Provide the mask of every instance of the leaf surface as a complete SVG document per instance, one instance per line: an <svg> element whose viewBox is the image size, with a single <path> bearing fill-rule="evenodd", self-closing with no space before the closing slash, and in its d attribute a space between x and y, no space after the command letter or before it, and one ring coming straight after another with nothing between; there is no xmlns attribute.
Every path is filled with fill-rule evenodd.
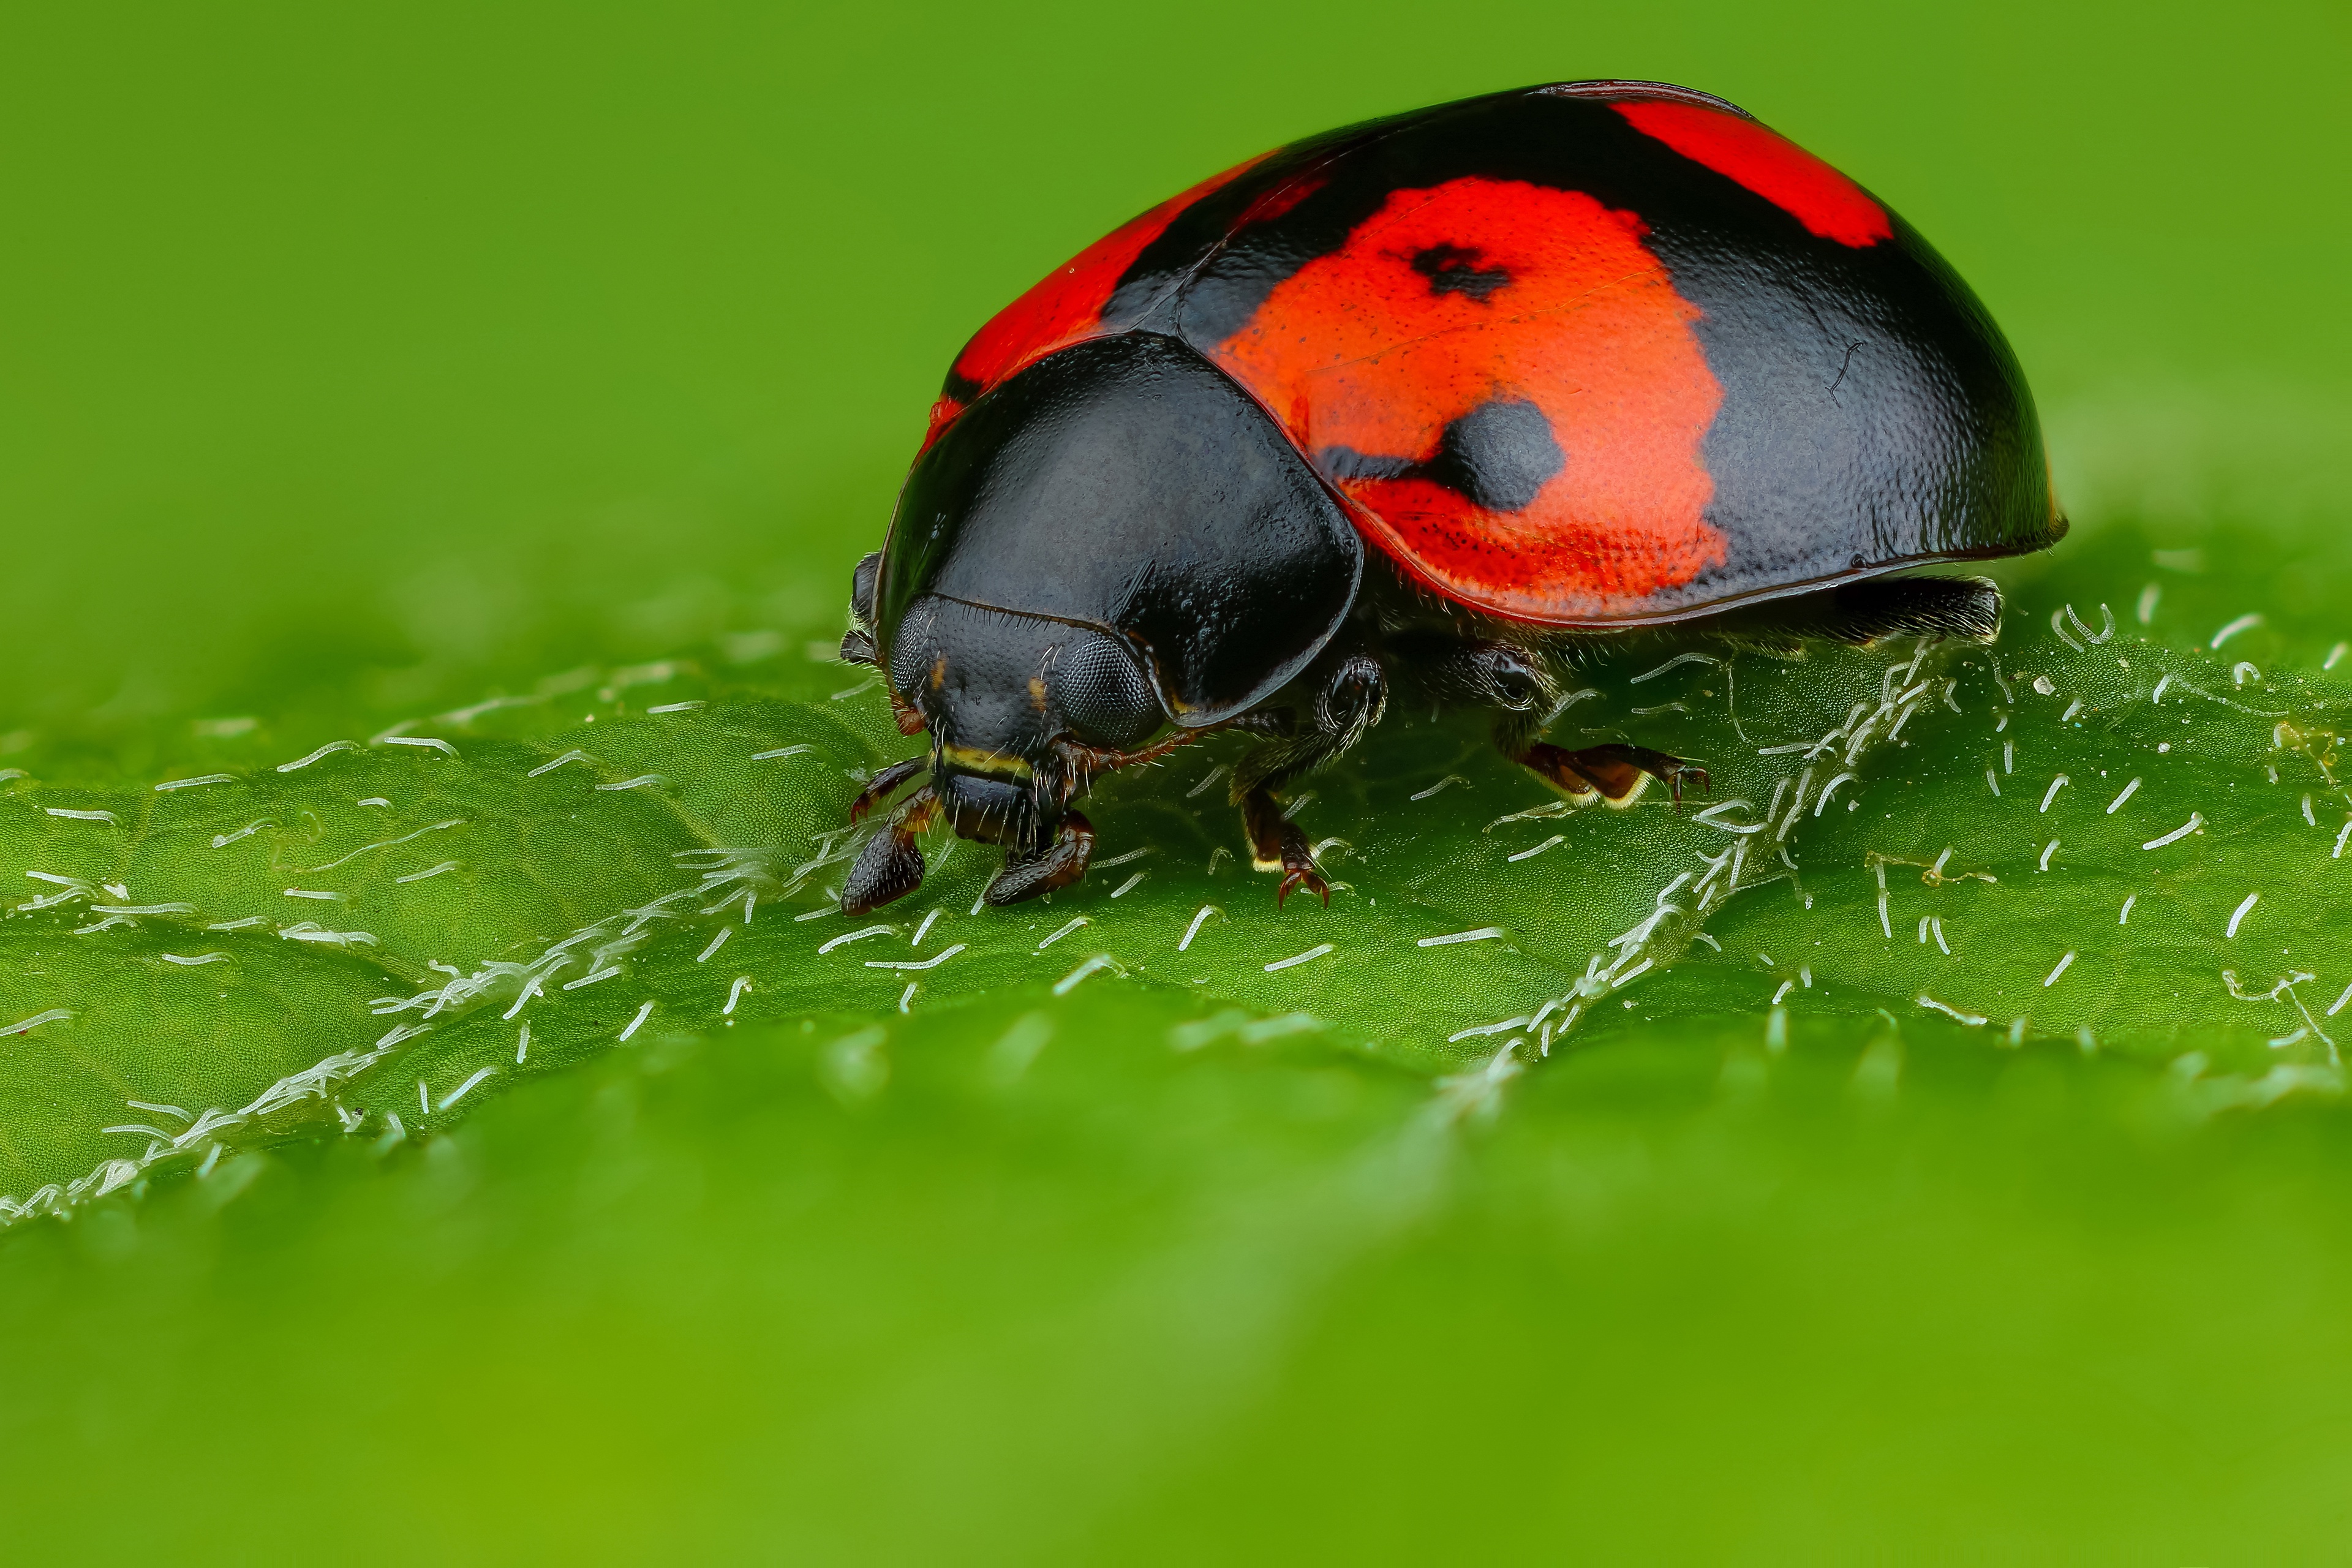
<svg viewBox="0 0 2352 1568"><path fill-rule="evenodd" d="M925 887L867 921L845 922L830 901L862 839L844 814L862 778L905 752L873 688L813 666L789 689L711 676L693 656L593 678L580 689L470 706L290 754L266 731L169 751L159 779L61 783L27 768L0 799L0 874L23 889L1 929L0 1010L11 1019L0 1100L9 1212L35 1213L312 1124L410 1132L459 1117L512 1083L639 1037L824 1013L875 1020L1013 990L1050 999L1081 985L1158 989L1184 999L1186 1044L1305 1032L1433 1074L1496 1056L1536 1064L1605 1015L1740 1005L1782 1039L1792 1012L1953 1021L1992 1048L2053 1037L2250 1083L2255 1099L2340 1088L2332 1019L2352 976L2332 942L2350 804L2336 779L2337 681L2149 641L2110 609L2030 600L2000 646L1818 649L1797 660L1660 642L1590 668L1550 732L1580 745L1628 737L1706 763L1714 795L1675 809L1654 789L1628 811L1576 807L1496 757L1471 718L1397 710L1366 747L1293 796L1338 886L1328 910L1301 897L1284 910L1240 860L1223 779L1238 742L1214 739L1099 792L1097 870L1053 900L998 911L977 905L994 853L937 836Z"/></svg>

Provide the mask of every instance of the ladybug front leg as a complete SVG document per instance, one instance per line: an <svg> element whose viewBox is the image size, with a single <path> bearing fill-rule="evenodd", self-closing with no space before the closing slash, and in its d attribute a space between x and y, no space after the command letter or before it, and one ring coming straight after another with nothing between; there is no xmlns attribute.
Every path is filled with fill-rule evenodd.
<svg viewBox="0 0 2352 1568"><path fill-rule="evenodd" d="M869 840L845 881L840 906L845 916L860 917L918 889L926 868L917 839L939 816L940 803L932 788L927 785L908 797L892 814L887 825Z"/></svg>
<svg viewBox="0 0 2352 1568"><path fill-rule="evenodd" d="M848 820L854 825L858 823L877 805L911 779L926 771L929 764L929 758L918 757L889 765L874 774L852 803L848 814Z"/></svg>
<svg viewBox="0 0 2352 1568"><path fill-rule="evenodd" d="M1010 857L982 894L988 905L1002 907L1027 900L1076 881L1085 875L1097 835L1090 822L1079 812L1066 811L1061 818L1055 842L1041 852L1018 860Z"/></svg>
<svg viewBox="0 0 2352 1568"><path fill-rule="evenodd" d="M1280 872L1276 903L1280 907L1292 890L1304 888L1328 905L1329 887L1314 858L1304 833L1288 818L1275 792L1287 782L1326 764L1353 746L1385 712L1387 686L1382 666L1369 654L1359 652L1338 657L1318 673L1315 698L1306 723L1287 735L1268 741L1244 756L1235 766L1232 796L1241 810L1255 870Z"/></svg>

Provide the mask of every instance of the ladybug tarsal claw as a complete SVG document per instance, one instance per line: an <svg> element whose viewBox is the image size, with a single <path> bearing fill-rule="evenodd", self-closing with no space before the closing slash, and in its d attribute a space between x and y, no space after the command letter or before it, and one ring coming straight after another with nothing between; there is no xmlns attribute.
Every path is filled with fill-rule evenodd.
<svg viewBox="0 0 2352 1568"><path fill-rule="evenodd" d="M1290 892L1302 888L1317 895L1328 908L1330 887L1321 873L1303 832L1284 813L1281 806L1265 788L1249 790L1242 803L1245 830L1251 841L1254 868L1282 873L1276 890L1278 909L1285 907Z"/></svg>
<svg viewBox="0 0 2352 1568"><path fill-rule="evenodd" d="M1711 793L1711 780L1705 767L1666 754L1631 745L1594 749L1606 750L1645 774L1660 779L1668 788L1671 806L1677 810L1682 802L1685 780L1690 780L1698 793Z"/></svg>
<svg viewBox="0 0 2352 1568"><path fill-rule="evenodd" d="M1326 909L1329 901L1329 886L1310 860L1306 868L1287 868L1277 888L1277 910L1286 906L1287 896L1294 890L1302 887L1319 897Z"/></svg>
<svg viewBox="0 0 2352 1568"><path fill-rule="evenodd" d="M853 801L848 813L849 821L854 825L859 822L875 807L911 779L925 771L929 764L928 759L919 757L904 761L881 770L871 778Z"/></svg>

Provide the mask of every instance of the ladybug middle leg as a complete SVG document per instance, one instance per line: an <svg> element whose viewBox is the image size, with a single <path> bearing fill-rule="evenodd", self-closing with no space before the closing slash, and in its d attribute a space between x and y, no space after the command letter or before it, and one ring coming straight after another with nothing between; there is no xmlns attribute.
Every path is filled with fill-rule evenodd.
<svg viewBox="0 0 2352 1568"><path fill-rule="evenodd" d="M1561 698L1559 684L1538 655L1501 641L1458 642L1422 666L1437 695L1498 710L1494 736L1497 749L1563 795L1584 804L1598 800L1618 808L1633 805L1654 777L1665 784L1675 804L1680 804L1685 779L1705 792L1710 785L1706 769L1665 753L1624 742L1571 750L1536 739L1557 710Z"/></svg>
<svg viewBox="0 0 2352 1568"><path fill-rule="evenodd" d="M1381 664L1367 652L1345 653L1309 673L1316 695L1306 722L1249 752L1235 764L1231 795L1241 810L1255 870L1281 873L1276 905L1283 904L1291 891L1303 888L1328 904L1329 886L1316 862L1304 832L1287 816L1276 792L1291 781L1325 765L1353 746L1386 710L1387 681Z"/></svg>

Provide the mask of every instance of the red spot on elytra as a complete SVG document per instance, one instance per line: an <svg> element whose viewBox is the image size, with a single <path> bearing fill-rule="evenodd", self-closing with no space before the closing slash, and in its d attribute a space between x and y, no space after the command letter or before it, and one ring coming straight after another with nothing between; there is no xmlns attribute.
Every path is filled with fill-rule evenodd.
<svg viewBox="0 0 2352 1568"><path fill-rule="evenodd" d="M1725 111L1685 102L1619 102L1612 107L1638 130L1688 158L1731 179L1794 216L1812 234L1856 248L1891 237L1893 230L1885 211L1848 177L1759 122Z"/></svg>
<svg viewBox="0 0 2352 1568"><path fill-rule="evenodd" d="M1512 618L1567 625L1622 615L1725 559L1726 541L1704 516L1714 489L1701 447L1723 395L1692 329L1701 312L1676 291L1636 217L1580 193L1469 176L1425 189L1398 189L1337 248L1307 263L1275 289L1248 323L1210 355L1254 393L1346 497L1369 539L1444 596ZM1504 416L1549 437L1514 442L1526 470L1447 479L1449 436L1478 423Z"/></svg>
<svg viewBox="0 0 2352 1568"><path fill-rule="evenodd" d="M1262 160L1263 155L1215 175L1144 213L1088 247L1015 300L978 331L957 358L953 372L974 388L974 396L1056 350L1098 334L1101 314L1125 272L1181 214Z"/></svg>

